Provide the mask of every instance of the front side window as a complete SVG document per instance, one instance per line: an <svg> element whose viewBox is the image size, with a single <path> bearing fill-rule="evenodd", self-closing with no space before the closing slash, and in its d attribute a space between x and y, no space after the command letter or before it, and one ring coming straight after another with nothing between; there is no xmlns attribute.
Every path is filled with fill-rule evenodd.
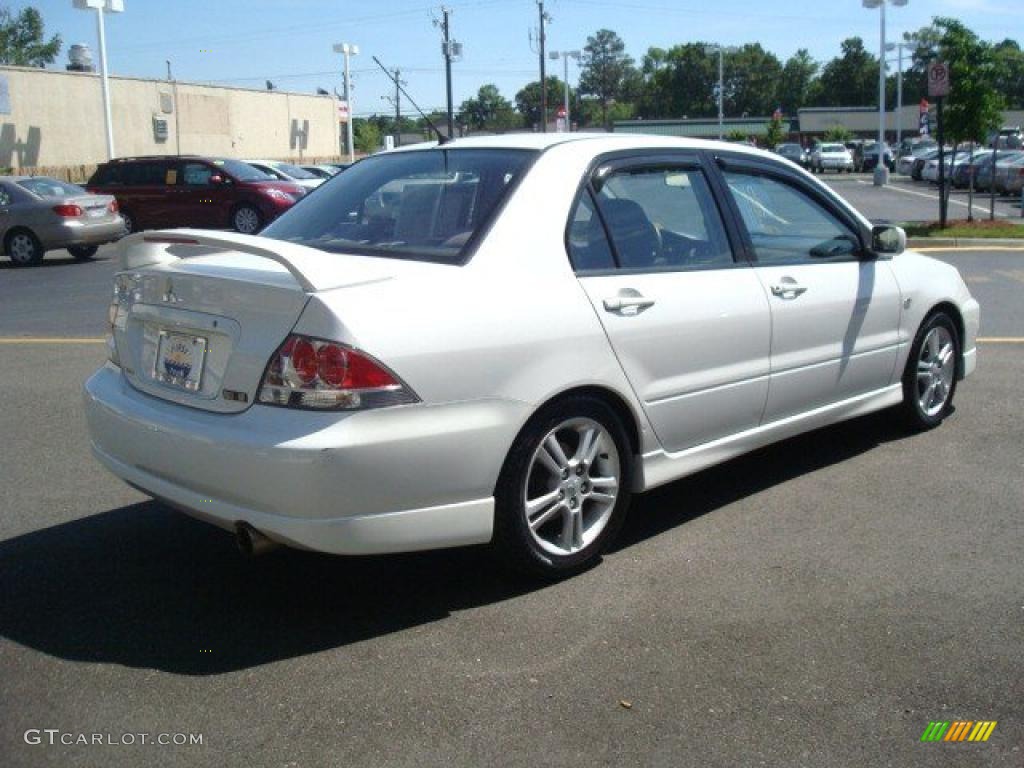
<svg viewBox="0 0 1024 768"><path fill-rule="evenodd" d="M608 229L621 269L672 269L731 266L734 262L721 219L708 185L701 170L670 166L652 167L645 166L617 171L595 179L597 203Z"/></svg>
<svg viewBox="0 0 1024 768"><path fill-rule="evenodd" d="M209 186L210 182L210 178L213 174L212 168L202 163L185 163L182 170L181 182L187 186Z"/></svg>
<svg viewBox="0 0 1024 768"><path fill-rule="evenodd" d="M491 149L437 149L382 154L359 162L287 212L261 232L262 236L298 243L329 252L346 252L377 256L420 259L445 263L459 263L468 244L486 225L513 185L527 170L537 153L529 150Z"/></svg>
<svg viewBox="0 0 1024 768"><path fill-rule="evenodd" d="M858 257L860 250L860 241L855 232L806 194L790 184L767 176L735 172L725 172L728 187L739 210L752 242L758 262L764 264L840 261Z"/></svg>

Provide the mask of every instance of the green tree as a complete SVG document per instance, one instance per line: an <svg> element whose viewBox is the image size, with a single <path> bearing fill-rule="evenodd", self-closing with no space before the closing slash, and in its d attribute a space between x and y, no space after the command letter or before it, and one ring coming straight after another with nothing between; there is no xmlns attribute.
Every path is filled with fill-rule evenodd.
<svg viewBox="0 0 1024 768"><path fill-rule="evenodd" d="M516 108L525 121L527 127L539 126L541 121L541 89L539 81L533 81L524 86L515 96ZM558 104L562 104L564 99L564 86L562 81L554 76L547 76L546 81L546 95L548 107L552 115Z"/></svg>
<svg viewBox="0 0 1024 768"><path fill-rule="evenodd" d="M768 148L773 150L784 140L786 133L781 116L774 115L767 125L765 138L765 142Z"/></svg>
<svg viewBox="0 0 1024 768"><path fill-rule="evenodd" d="M810 105L816 76L820 68L818 63L812 58L807 49L800 49L788 59L783 67L780 79L778 94L778 100L783 109L794 114L801 108Z"/></svg>
<svg viewBox="0 0 1024 768"><path fill-rule="evenodd" d="M764 50L759 43L745 44L738 51L725 55L725 95L724 108L729 115L740 116L745 114L761 116L771 114L778 105L778 94L782 72L782 64L775 55Z"/></svg>
<svg viewBox="0 0 1024 768"><path fill-rule="evenodd" d="M877 105L879 66L878 59L866 50L862 38L852 37L841 42L841 55L833 59L825 65L821 75L817 101L819 106L864 106Z"/></svg>
<svg viewBox="0 0 1024 768"><path fill-rule="evenodd" d="M826 142L843 143L850 141L853 137L852 132L844 126L840 125L834 125L825 131L823 137Z"/></svg>
<svg viewBox="0 0 1024 768"><path fill-rule="evenodd" d="M44 25L40 12L33 7L26 7L14 16L8 7L0 7L0 64L33 67L43 67L53 62L60 53L62 42L60 35L55 35L45 42Z"/></svg>
<svg viewBox="0 0 1024 768"><path fill-rule="evenodd" d="M366 154L370 154L379 150L382 144L381 131L374 121L364 119L356 119L353 124L354 144L357 151Z"/></svg>
<svg viewBox="0 0 1024 768"><path fill-rule="evenodd" d="M708 53L705 44L698 42L674 46L663 52L658 49L650 49L644 63L644 81L638 101L638 114L645 119L704 117L717 114L715 91L717 84L717 57Z"/></svg>
<svg viewBox="0 0 1024 768"><path fill-rule="evenodd" d="M602 122L606 127L609 123L608 108L613 102L626 100L634 86L639 85L633 59L625 53L625 44L615 32L607 29L601 29L587 39L583 56L579 87L581 93L595 97L601 106L602 114Z"/></svg>
<svg viewBox="0 0 1024 768"><path fill-rule="evenodd" d="M971 141L985 141L990 131L998 128L1002 119L1003 97L996 89L997 71L993 46L983 41L957 19L937 16L933 24L942 34L939 46L939 58L950 66L951 94L947 97L944 115L946 135L954 142Z"/></svg>
<svg viewBox="0 0 1024 768"><path fill-rule="evenodd" d="M460 121L474 130L503 131L519 127L522 123L521 117L515 113L513 105L501 95L497 86L493 84L485 84L479 88L476 97L465 100L459 107Z"/></svg>
<svg viewBox="0 0 1024 768"><path fill-rule="evenodd" d="M1024 109L1024 52L1016 41L1007 39L994 46L993 53L995 60L995 89L1004 96L1008 109Z"/></svg>

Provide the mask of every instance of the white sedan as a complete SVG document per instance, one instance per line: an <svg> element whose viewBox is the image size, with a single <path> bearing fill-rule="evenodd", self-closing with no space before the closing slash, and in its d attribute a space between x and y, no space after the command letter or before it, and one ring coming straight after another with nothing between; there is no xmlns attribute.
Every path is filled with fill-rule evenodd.
<svg viewBox="0 0 1024 768"><path fill-rule="evenodd" d="M244 551L258 552L279 544L339 554L385 553L488 543L520 568L552 576L575 572L597 559L621 526L632 496L783 438L888 407L915 429L934 428L950 413L957 383L975 369L979 307L955 268L906 250L902 229L871 224L810 174L768 153L734 145L643 136L565 134L488 137L385 153L363 160L276 220L260 237L192 230L139 233L124 239L110 315L109 361L85 383L85 403L94 454L113 474L178 509L234 532Z"/></svg>

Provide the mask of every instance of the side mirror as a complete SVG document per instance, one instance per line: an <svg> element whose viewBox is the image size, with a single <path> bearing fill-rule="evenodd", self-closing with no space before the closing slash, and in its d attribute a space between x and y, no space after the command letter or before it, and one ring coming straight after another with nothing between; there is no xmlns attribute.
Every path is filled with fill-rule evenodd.
<svg viewBox="0 0 1024 768"><path fill-rule="evenodd" d="M209 177L209 183L213 185L219 185L224 183L224 177L218 174L214 174Z"/></svg>
<svg viewBox="0 0 1024 768"><path fill-rule="evenodd" d="M900 227L885 225L880 225L872 227L872 251L877 254L899 255L906 250L907 239L905 231Z"/></svg>

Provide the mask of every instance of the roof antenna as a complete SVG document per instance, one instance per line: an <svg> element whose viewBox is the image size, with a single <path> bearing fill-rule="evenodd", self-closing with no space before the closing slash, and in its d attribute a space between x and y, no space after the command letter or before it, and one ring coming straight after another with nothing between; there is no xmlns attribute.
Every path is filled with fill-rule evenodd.
<svg viewBox="0 0 1024 768"><path fill-rule="evenodd" d="M392 74L380 61L376 56L372 56L373 60L412 105L424 120L438 138L438 145L445 145L450 139L444 135L421 109Z"/></svg>

